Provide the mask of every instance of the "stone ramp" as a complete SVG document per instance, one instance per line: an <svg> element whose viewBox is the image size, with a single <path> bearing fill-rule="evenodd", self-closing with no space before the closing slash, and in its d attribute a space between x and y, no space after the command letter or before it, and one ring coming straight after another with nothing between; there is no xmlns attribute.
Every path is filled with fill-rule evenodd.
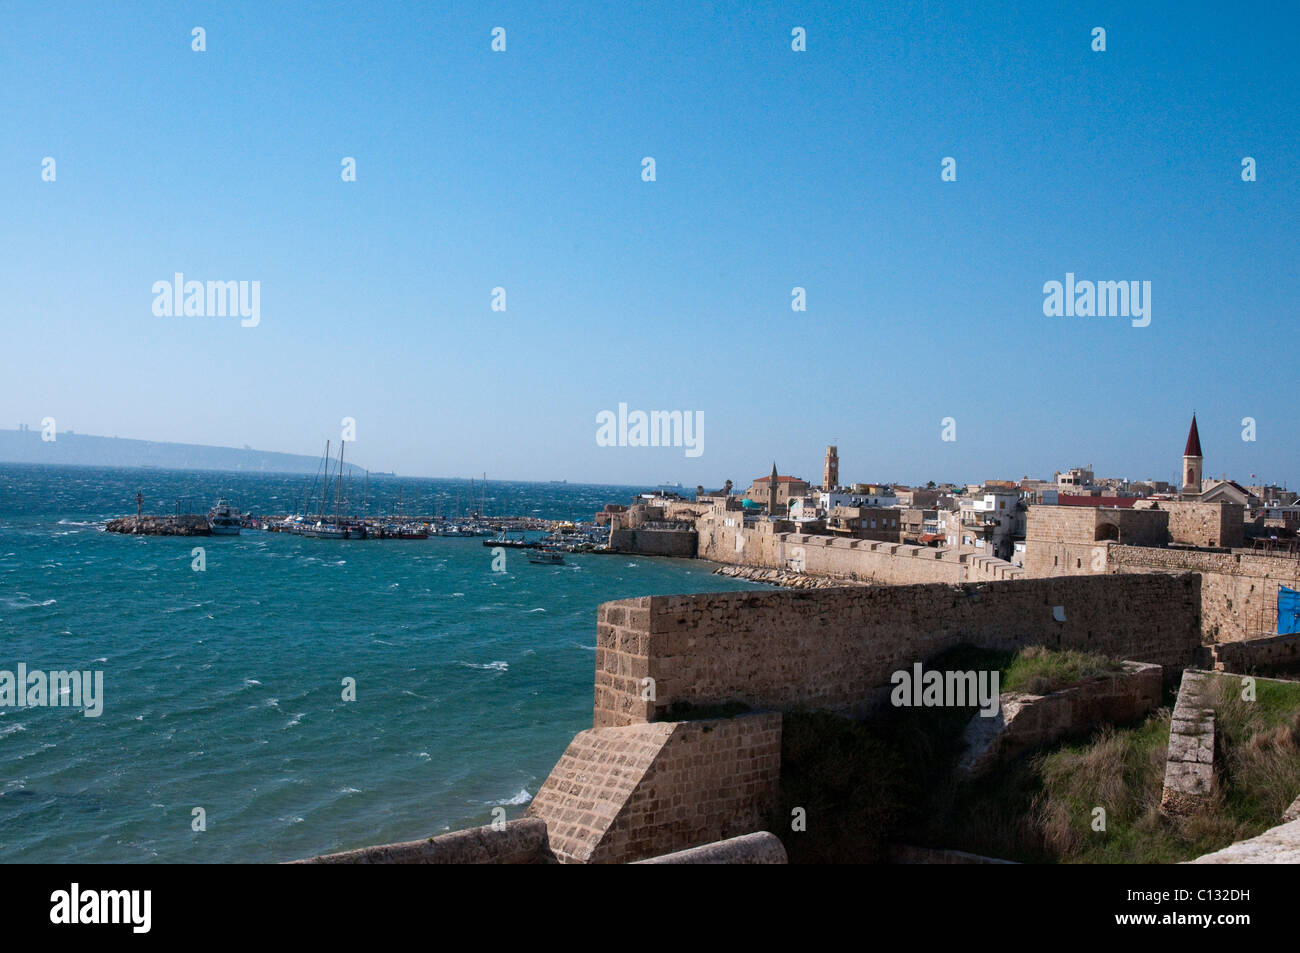
<svg viewBox="0 0 1300 953"><path fill-rule="evenodd" d="M1187 815L1205 809L1213 800L1215 792L1214 762L1215 748L1215 714L1210 702L1212 675L1188 669L1183 674L1178 696L1172 717L1161 810L1169 814Z"/></svg>
<svg viewBox="0 0 1300 953"><path fill-rule="evenodd" d="M648 858L763 830L776 801L780 766L781 715L772 713L700 721L651 723L589 729L576 735L528 808L526 815L546 820L550 851L561 863L624 863Z"/></svg>
<svg viewBox="0 0 1300 953"><path fill-rule="evenodd" d="M552 852L560 862L587 863L673 732L675 724L662 722L621 727L583 730L574 737L527 809L527 816L545 819Z"/></svg>

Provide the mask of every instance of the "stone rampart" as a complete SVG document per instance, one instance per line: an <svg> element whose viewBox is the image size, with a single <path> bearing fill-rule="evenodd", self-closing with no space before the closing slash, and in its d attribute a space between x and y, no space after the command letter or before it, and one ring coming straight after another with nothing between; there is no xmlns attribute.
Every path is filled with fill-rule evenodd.
<svg viewBox="0 0 1300 953"><path fill-rule="evenodd" d="M696 532L691 530L662 530L641 528L639 529L616 529L611 532L610 548L623 552L654 556L695 557L697 547Z"/></svg>
<svg viewBox="0 0 1300 953"><path fill-rule="evenodd" d="M765 710L816 709L863 717L887 697L891 674L963 643L1008 651L1032 645L1076 649L1158 664L1176 672L1197 660L1200 651L1199 580L1194 576L1152 575L1082 576L958 585L869 586L821 590L711 593L687 596L644 597L602 604L598 610L594 726L630 725L673 718L674 705L708 706L734 702Z"/></svg>
<svg viewBox="0 0 1300 953"><path fill-rule="evenodd" d="M697 554L702 558L726 564L790 571L884 585L905 585L919 583L948 583L1017 578L1024 572L1006 561L968 550L944 549L916 545L775 531L783 525L759 521L746 523L741 512L714 510L697 521L698 545Z"/></svg>
<svg viewBox="0 0 1300 953"><path fill-rule="evenodd" d="M1243 552L1212 552L1119 545L1110 545L1106 554L1107 571L1115 573L1170 573L1193 572L1200 575L1203 637L1206 643L1239 641L1276 635L1276 604L1279 585L1297 587L1300 583L1300 559L1293 555Z"/></svg>

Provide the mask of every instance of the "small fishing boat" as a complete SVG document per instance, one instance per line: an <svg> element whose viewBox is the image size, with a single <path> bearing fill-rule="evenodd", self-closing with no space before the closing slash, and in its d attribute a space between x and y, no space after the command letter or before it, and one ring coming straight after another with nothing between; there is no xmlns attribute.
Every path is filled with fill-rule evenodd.
<svg viewBox="0 0 1300 953"><path fill-rule="evenodd" d="M564 565L564 556L559 550L544 549L538 549L530 550L527 555L528 561L531 563L541 565Z"/></svg>
<svg viewBox="0 0 1300 953"><path fill-rule="evenodd" d="M208 517L209 526L212 534L230 536L239 535L241 528L239 511L226 500L221 498L210 510Z"/></svg>

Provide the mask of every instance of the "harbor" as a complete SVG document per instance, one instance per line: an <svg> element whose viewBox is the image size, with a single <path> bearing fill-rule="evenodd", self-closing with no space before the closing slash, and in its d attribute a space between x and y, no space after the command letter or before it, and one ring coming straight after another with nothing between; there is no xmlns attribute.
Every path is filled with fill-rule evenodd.
<svg viewBox="0 0 1300 953"><path fill-rule="evenodd" d="M399 484L397 500L389 500L392 510L371 515L370 473L366 471L359 488L354 485L355 476L346 469L342 441L336 459L331 456L331 442L327 441L314 477L305 478L292 511L269 513L246 512L225 496L218 498L205 516L191 512L197 502L191 495L175 500L175 514L159 516L143 514L144 491L136 492L136 515L110 520L105 527L109 532L137 535L238 536L244 531L282 533L321 540L354 541L367 540L420 541L432 538L481 539L483 546L568 553L609 553L610 528L591 522L518 515L488 515L487 480L471 480L464 498L458 488L452 512L409 512ZM354 504L354 492L360 488L360 505Z"/></svg>

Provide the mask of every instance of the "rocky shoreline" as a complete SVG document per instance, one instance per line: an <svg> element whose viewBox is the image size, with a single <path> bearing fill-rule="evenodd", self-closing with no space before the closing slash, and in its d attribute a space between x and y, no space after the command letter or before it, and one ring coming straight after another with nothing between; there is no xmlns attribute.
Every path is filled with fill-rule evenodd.
<svg viewBox="0 0 1300 953"><path fill-rule="evenodd" d="M105 527L108 532L127 534L165 536L211 536L211 530L207 518L199 515L183 515L181 516L129 516L110 520Z"/></svg>
<svg viewBox="0 0 1300 953"><path fill-rule="evenodd" d="M797 589L823 589L850 586L862 586L868 583L845 579L814 576L783 570L761 568L745 566L724 565L714 570L715 574L783 587Z"/></svg>

